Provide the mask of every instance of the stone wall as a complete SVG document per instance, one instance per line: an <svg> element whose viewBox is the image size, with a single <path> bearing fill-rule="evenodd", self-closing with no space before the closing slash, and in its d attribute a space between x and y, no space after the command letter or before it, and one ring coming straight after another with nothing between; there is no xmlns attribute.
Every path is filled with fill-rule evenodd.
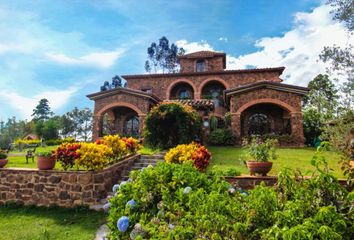
<svg viewBox="0 0 354 240"><path fill-rule="evenodd" d="M261 72L248 70L240 71L230 71L195 73L162 74L129 75L123 76L127 81L128 88L139 90L144 89L152 89L153 94L164 100L169 98L169 92L176 83L181 82L188 82L194 89L194 99L200 99L203 85L209 81L216 80L224 84L227 89L232 88L251 83L267 80L275 82L281 82L279 70L270 71L270 70Z"/></svg>
<svg viewBox="0 0 354 240"><path fill-rule="evenodd" d="M71 207L83 205L93 205L98 204L100 200L106 197L108 192L111 192L112 186L117 183L131 165L133 165L134 161L141 156L135 155L126 158L100 171L69 171L47 170L23 169L12 169L10 168L0 169L0 204L11 202L15 202L26 205L47 206L54 206Z"/></svg>

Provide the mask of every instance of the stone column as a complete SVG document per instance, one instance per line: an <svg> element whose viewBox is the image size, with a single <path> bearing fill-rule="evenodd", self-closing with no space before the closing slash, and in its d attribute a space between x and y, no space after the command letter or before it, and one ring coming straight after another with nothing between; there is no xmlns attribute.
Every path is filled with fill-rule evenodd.
<svg viewBox="0 0 354 240"><path fill-rule="evenodd" d="M93 122L92 137L92 141L96 141L100 136L100 134L102 130L101 127L102 129L102 123L103 117L99 115L94 115L93 118Z"/></svg>
<svg viewBox="0 0 354 240"><path fill-rule="evenodd" d="M231 113L231 126L232 130L236 137L236 142L237 144L241 144L242 143L241 134L241 115L238 113Z"/></svg>
<svg viewBox="0 0 354 240"><path fill-rule="evenodd" d="M291 117L291 132L297 146L304 146L304 139L303 126L303 122L302 113L300 112L292 112L294 113L290 113Z"/></svg>
<svg viewBox="0 0 354 240"><path fill-rule="evenodd" d="M146 114L140 114L139 117L139 126L140 124L139 129L139 133L140 137L143 137L143 131L145 126L145 122Z"/></svg>
<svg viewBox="0 0 354 240"><path fill-rule="evenodd" d="M201 99L201 93L199 92L194 92L194 99L197 100Z"/></svg>

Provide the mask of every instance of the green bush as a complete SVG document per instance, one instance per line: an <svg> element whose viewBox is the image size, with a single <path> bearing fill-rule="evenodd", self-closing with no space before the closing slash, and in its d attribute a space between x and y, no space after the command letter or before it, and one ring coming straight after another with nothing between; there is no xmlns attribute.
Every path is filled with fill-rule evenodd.
<svg viewBox="0 0 354 240"><path fill-rule="evenodd" d="M110 201L110 213L108 219L108 225L111 231L110 239L350 239L354 232L354 216L350 212L351 203L354 199L354 193L349 193L341 187L337 180L325 170L318 172L312 179L306 180L296 178L288 171L280 172L278 186L273 188L267 187L262 184L247 192L240 189L236 189L214 172L207 173L201 173L190 164L172 164L160 163L155 167L147 168L142 171L133 171L130 176L132 180L115 186L116 194ZM321 159L314 159L317 166Z"/></svg>
<svg viewBox="0 0 354 240"><path fill-rule="evenodd" d="M228 168L227 170L223 171L223 175L228 176L234 176L232 177L236 176L240 176L241 174L242 173L238 170L234 168Z"/></svg>
<svg viewBox="0 0 354 240"><path fill-rule="evenodd" d="M192 107L176 103L163 103L156 106L150 111L145 120L144 139L144 143L151 148L159 148L164 149L177 146L179 144L187 144L200 137L201 131L201 120L197 112Z"/></svg>
<svg viewBox="0 0 354 240"><path fill-rule="evenodd" d="M209 134L208 139L208 143L211 145L235 145L236 141L236 138L232 131L228 129L215 129Z"/></svg>

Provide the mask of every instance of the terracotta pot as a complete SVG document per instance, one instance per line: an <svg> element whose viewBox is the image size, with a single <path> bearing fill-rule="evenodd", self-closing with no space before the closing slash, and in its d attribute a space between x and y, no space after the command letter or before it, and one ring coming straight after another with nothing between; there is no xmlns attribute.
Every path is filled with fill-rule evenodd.
<svg viewBox="0 0 354 240"><path fill-rule="evenodd" d="M251 175L259 174L263 176L266 176L269 171L271 170L272 166L272 162L262 162L250 161L246 161L247 168L249 169Z"/></svg>
<svg viewBox="0 0 354 240"><path fill-rule="evenodd" d="M0 168L3 168L8 162L8 160L6 159L0 159Z"/></svg>
<svg viewBox="0 0 354 240"><path fill-rule="evenodd" d="M37 156L37 166L39 170L50 170L54 168L56 161L55 159L51 157Z"/></svg>

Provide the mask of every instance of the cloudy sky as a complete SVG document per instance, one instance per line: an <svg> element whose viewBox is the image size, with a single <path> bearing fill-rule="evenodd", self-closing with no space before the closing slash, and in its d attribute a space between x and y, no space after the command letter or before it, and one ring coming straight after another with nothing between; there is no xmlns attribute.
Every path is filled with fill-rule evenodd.
<svg viewBox="0 0 354 240"><path fill-rule="evenodd" d="M305 86L314 76L325 71L324 63L318 62L318 55L323 46L336 44L342 46L349 42L348 36L343 26L333 21L330 12L330 8L321 1L299 0L256 0L252 1L236 0L202 0L158 1L138 0L134 1L104 0L18 1L0 0L0 120L5 120L13 115L20 119L29 119L33 109L41 98L47 98L55 114L62 114L70 110L75 106L93 108L93 103L84 96L98 91L103 82L109 80L115 75L144 73L144 63L146 59L146 49L152 41L156 41L163 35L189 52L201 50L215 50L227 53L227 69L237 69L256 67L266 67L285 66L286 69L282 77L286 83Z"/></svg>

